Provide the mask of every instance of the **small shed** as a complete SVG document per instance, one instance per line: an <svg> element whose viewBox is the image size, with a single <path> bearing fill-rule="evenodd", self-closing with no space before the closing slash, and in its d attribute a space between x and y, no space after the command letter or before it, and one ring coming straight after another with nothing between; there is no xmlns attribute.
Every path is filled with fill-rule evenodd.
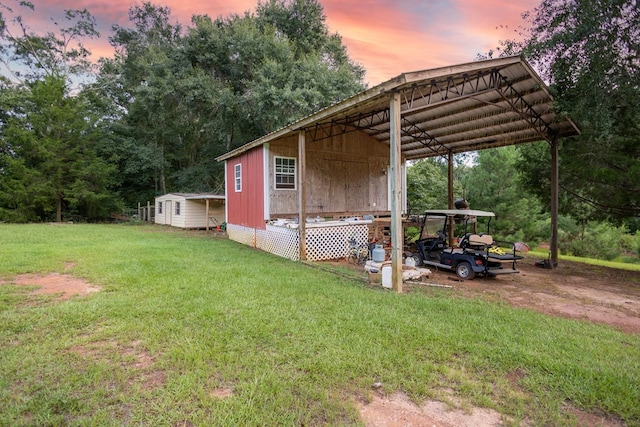
<svg viewBox="0 0 640 427"><path fill-rule="evenodd" d="M165 225L187 229L207 229L215 227L226 221L226 209L225 196L213 194L173 193L169 193L155 198L155 223Z"/></svg>

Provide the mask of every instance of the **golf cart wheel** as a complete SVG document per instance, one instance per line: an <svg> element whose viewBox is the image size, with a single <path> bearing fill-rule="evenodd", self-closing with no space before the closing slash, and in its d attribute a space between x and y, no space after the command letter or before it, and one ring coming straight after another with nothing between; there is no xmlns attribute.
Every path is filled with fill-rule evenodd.
<svg viewBox="0 0 640 427"><path fill-rule="evenodd" d="M474 278L475 277L475 273L472 269L471 264L468 262L460 262L456 267L456 275L461 279L466 280L470 280Z"/></svg>
<svg viewBox="0 0 640 427"><path fill-rule="evenodd" d="M419 267L423 265L423 257L419 254L413 254L412 257L415 263L416 264L414 265Z"/></svg>

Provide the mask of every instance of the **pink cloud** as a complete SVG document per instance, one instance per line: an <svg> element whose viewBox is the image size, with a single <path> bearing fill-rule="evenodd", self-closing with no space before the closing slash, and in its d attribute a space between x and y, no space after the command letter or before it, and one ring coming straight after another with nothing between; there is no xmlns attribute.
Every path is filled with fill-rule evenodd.
<svg viewBox="0 0 640 427"><path fill-rule="evenodd" d="M498 45L499 40L515 37L514 29L521 23L521 13L537 5L538 0L520 0L512 3L501 0L447 0L426 2L422 0L372 1L354 3L338 0L328 0L323 2L329 26L341 34L352 58L364 65L367 70L366 80L371 84L376 84L404 72L472 61L478 53L485 53Z"/></svg>
<svg viewBox="0 0 640 427"><path fill-rule="evenodd" d="M538 5L539 0L518 0L511 2L499 0L366 0L355 2L343 0L321 0L329 29L340 34L351 58L362 65L367 71L366 80L371 86L406 72L472 61L478 53L484 53L498 45L498 41L517 36L513 31L521 22L521 13ZM100 41L86 41L96 57L111 56L112 50L108 43L112 25L129 26L128 11L131 6L142 3L138 0L36 0L36 13L29 17L24 16L32 27L39 29L49 24L49 16L61 20L64 8L79 9L86 8L96 19L102 36ZM172 13L172 19L186 27L190 25L191 17L196 14L206 14L213 18L229 16L255 10L259 0L166 0L153 3L170 6ZM497 28L505 25L509 28Z"/></svg>

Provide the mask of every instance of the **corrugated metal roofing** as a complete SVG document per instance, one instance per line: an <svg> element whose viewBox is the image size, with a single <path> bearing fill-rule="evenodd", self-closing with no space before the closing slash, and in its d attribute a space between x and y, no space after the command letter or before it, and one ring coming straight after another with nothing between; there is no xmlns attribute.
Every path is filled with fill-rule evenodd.
<svg viewBox="0 0 640 427"><path fill-rule="evenodd" d="M513 56L403 74L273 132L220 156L216 160L223 161L270 141L294 134L303 129L308 132L308 141L315 141L352 131L360 130L383 143L390 144L390 123L389 118L391 94L398 93L401 97L401 150L405 159L416 159L483 149L551 139L555 136L564 137L579 134L579 130L571 120L554 112L553 100L546 85L522 56Z"/></svg>
<svg viewBox="0 0 640 427"><path fill-rule="evenodd" d="M162 197L170 195L175 195L190 200L201 200L208 199L219 200L223 200L226 198L224 195L220 195L207 193L168 193L162 196Z"/></svg>

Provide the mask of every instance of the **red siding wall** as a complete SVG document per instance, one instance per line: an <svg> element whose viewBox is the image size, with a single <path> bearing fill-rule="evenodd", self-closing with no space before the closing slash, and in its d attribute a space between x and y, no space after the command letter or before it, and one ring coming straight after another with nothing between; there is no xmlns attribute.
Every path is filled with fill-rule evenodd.
<svg viewBox="0 0 640 427"><path fill-rule="evenodd" d="M264 208L264 151L262 146L251 150L237 157L226 160L226 200L228 212L227 223L232 224L261 229L265 229ZM241 164L242 172L242 191L238 192L235 191L235 178L234 173L236 164Z"/></svg>

